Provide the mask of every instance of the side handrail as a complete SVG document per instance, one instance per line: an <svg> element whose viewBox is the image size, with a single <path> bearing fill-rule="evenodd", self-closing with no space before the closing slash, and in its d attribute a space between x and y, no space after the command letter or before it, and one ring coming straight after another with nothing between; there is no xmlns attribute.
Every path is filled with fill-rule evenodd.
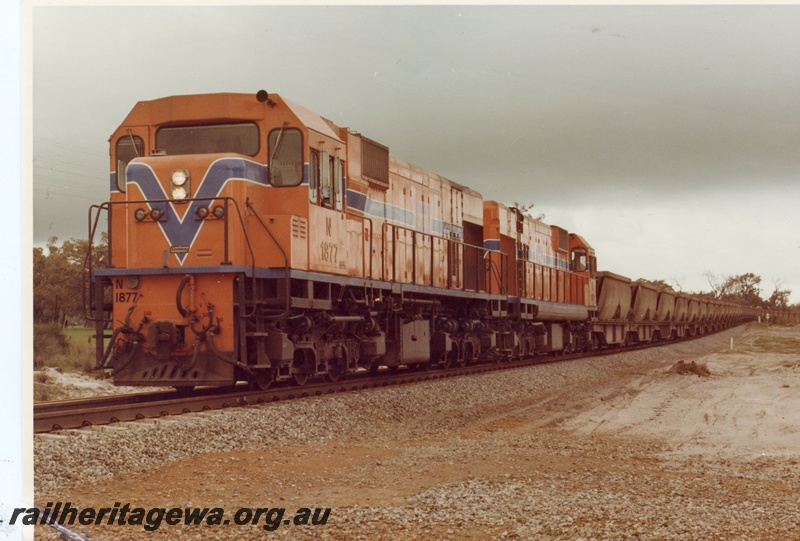
<svg viewBox="0 0 800 541"><path fill-rule="evenodd" d="M373 240L373 220L367 216L353 213L349 208L346 213L350 217L362 220L362 234L364 230L363 222L369 222L369 252L362 257L362 266L366 272L366 265L364 259L368 257L369 265L369 278L373 278L373 260L372 256Z"/></svg>
<svg viewBox="0 0 800 541"><path fill-rule="evenodd" d="M87 249L82 268L82 305L84 318L88 321L98 321L91 313L91 305L93 301L91 286L86 284L89 277L88 283L91 284L91 276L93 272L93 241L97 228L101 211L109 208L104 205L91 205L89 209L88 223L89 235ZM93 223L92 218L92 214L95 209L98 211ZM110 262L111 253L109 247L108 257ZM87 288L89 289L88 302L87 301ZM101 298L100 302L104 302Z"/></svg>
<svg viewBox="0 0 800 541"><path fill-rule="evenodd" d="M291 298L289 258L287 252L253 206L249 198L245 201L247 207L261 224L283 255L284 263L285 294L286 296L284 309L280 313L267 316L270 319L280 319L288 315L291 307Z"/></svg>
<svg viewBox="0 0 800 541"><path fill-rule="evenodd" d="M544 291L552 292L554 287L554 280L557 293L563 291L565 298L565 302L572 304L579 304L588 306L588 297L582 292L583 288L589 284L591 279L575 271L554 267L528 260L517 259L517 271L518 296L538 300L536 293L537 282L541 284ZM550 279L536 280L536 269L550 269L551 273ZM533 287L529 289L525 274L528 269L532 269L533 275ZM562 287L558 285L559 278L563 283ZM581 292L573 291L580 288Z"/></svg>
<svg viewBox="0 0 800 541"><path fill-rule="evenodd" d="M497 251L486 251L484 258L487 264L490 275L494 275L500 288L500 294L507 295L506 280L503 280L502 273L502 268L506 268L505 259L507 259L507 254ZM498 263L491 258L490 254L497 254L501 256L500 269L498 269ZM487 291L491 288L487 286Z"/></svg>
<svg viewBox="0 0 800 541"><path fill-rule="evenodd" d="M459 259L464 260L467 248L479 254L485 251L485 247L468 244L456 238L450 238L430 233L425 233L405 226L384 222L382 226L383 242L383 262L381 272L381 279L387 281L396 281L397 274L396 269L396 241L394 232L398 230L409 232L413 234L411 243L412 255L412 283L416 283L416 261L417 235L421 235L423 239L428 238L432 240L437 239L443 241L447 247L448 253L451 245L462 248ZM386 262L386 254L388 249L389 233L391 229L391 252L392 258L391 277L387 277ZM431 285L433 285L434 278L433 265L433 242L431 249L432 255L430 263L431 267ZM448 287L465 291L466 287L463 276L460 287L453 288L448 279ZM484 261L484 257L476 257L476 266L480 267ZM480 276L483 269L477 268L476 276ZM488 283L484 285L485 291L489 290ZM478 288L482 285L478 283Z"/></svg>

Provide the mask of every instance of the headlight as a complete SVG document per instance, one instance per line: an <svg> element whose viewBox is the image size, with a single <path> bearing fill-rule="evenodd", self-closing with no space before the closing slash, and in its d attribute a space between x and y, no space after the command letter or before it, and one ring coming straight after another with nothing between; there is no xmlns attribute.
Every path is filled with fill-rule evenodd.
<svg viewBox="0 0 800 541"><path fill-rule="evenodd" d="M188 179L189 175L188 171L182 169L178 169L173 171L171 177L172 183L176 186L183 186Z"/></svg>
<svg viewBox="0 0 800 541"><path fill-rule="evenodd" d="M190 175L188 170L184 169L176 169L172 171L170 178L172 198L175 200L184 200L188 198L190 193Z"/></svg>

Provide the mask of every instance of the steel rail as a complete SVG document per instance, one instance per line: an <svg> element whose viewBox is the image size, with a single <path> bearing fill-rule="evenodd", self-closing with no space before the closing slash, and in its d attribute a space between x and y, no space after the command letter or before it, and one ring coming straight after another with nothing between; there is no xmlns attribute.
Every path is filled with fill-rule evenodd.
<svg viewBox="0 0 800 541"><path fill-rule="evenodd" d="M568 354L553 354L513 361L486 362L462 367L428 370L409 368L394 371L383 368L377 376L365 371L344 376L336 382L315 382L302 386L278 384L265 390L255 390L244 384L220 388L203 388L192 391L160 391L34 403L34 434L99 425L120 423L151 418L160 418L189 413L268 403L338 393L364 390L523 367L632 352L653 347L664 346L710 336L733 327L714 332L672 340L638 344L624 348L612 348Z"/></svg>

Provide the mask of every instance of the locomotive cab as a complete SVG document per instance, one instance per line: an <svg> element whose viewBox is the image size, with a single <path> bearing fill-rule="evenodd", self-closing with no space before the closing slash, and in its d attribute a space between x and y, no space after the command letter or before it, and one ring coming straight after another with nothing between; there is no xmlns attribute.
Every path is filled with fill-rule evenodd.
<svg viewBox="0 0 800 541"><path fill-rule="evenodd" d="M579 234L569 233L570 270L572 274L571 286L573 291L572 297L577 303L596 308L597 303L596 292L596 284L597 262L594 249Z"/></svg>

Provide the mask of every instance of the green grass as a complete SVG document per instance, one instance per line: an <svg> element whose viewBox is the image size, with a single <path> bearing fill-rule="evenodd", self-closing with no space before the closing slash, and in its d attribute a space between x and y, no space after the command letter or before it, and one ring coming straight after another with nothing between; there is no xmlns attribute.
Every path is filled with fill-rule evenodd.
<svg viewBox="0 0 800 541"><path fill-rule="evenodd" d="M800 354L800 339L791 337L772 335L759 336L754 342L753 346L755 350L765 352L779 353L796 354Z"/></svg>
<svg viewBox="0 0 800 541"><path fill-rule="evenodd" d="M90 373L95 364L94 330L87 328L71 328L63 329L54 324L34 324L34 369L40 369L44 367L51 367L66 372L81 372Z"/></svg>
<svg viewBox="0 0 800 541"><path fill-rule="evenodd" d="M55 382L49 373L41 370L46 367L52 368L63 373L74 373L78 372L97 377L101 377L103 372L91 371L95 364L94 330L89 328L70 328L64 329L54 324L34 324L34 343L34 402L62 399L67 396L59 384Z"/></svg>

